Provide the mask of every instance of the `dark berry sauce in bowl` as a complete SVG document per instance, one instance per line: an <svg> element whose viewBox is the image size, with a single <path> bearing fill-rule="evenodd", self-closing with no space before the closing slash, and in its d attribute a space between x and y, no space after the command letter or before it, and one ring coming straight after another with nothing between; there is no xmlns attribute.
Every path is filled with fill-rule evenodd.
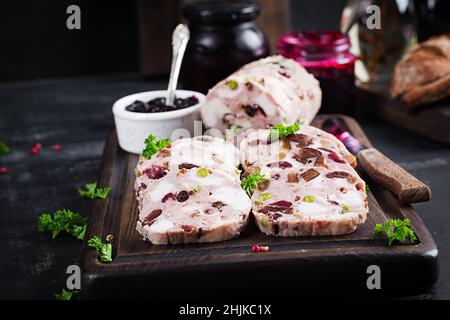
<svg viewBox="0 0 450 320"><path fill-rule="evenodd" d="M173 106L166 105L166 98L162 97L156 98L146 102L140 101L142 100L137 100L125 107L125 110L132 112L143 113L154 113L165 112L183 109L190 107L199 103L199 99L195 95L185 98L175 98Z"/></svg>

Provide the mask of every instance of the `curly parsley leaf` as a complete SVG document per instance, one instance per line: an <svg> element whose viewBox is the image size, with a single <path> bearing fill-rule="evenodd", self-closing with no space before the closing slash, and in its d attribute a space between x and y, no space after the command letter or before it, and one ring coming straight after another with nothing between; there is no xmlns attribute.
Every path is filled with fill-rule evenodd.
<svg viewBox="0 0 450 320"><path fill-rule="evenodd" d="M62 209L57 211L52 215L48 213L44 213L39 216L38 224L38 228L41 233L49 231L52 233L52 239L54 239L63 231L71 235L77 239L82 240L84 239L85 234L87 226L87 219L83 217L78 214L66 209Z"/></svg>
<svg viewBox="0 0 450 320"><path fill-rule="evenodd" d="M147 139L145 141L145 147L142 154L145 158L149 159L155 154L161 150L171 145L171 140L169 139L165 139L157 140L155 136L153 135L149 135Z"/></svg>
<svg viewBox="0 0 450 320"><path fill-rule="evenodd" d="M374 234L385 233L388 239L389 246L391 246L394 241L401 241L407 239L408 237L411 243L416 242L417 238L414 232L411 228L409 219L391 219L384 222L384 224L376 224L373 230Z"/></svg>
<svg viewBox="0 0 450 320"><path fill-rule="evenodd" d="M88 239L88 245L93 248L98 252L99 256L99 260L103 262L112 262L112 244L110 243L103 243L101 239L98 235L94 235L89 241Z"/></svg>
<svg viewBox="0 0 450 320"><path fill-rule="evenodd" d="M101 188L97 188L97 184L96 183L92 183L90 184L86 184L86 185L84 190L80 188L78 190L79 194L83 197L89 199L94 199L98 198L102 199L106 199L111 191L111 188L107 187Z"/></svg>
<svg viewBox="0 0 450 320"><path fill-rule="evenodd" d="M265 181L269 181L268 177L267 179L263 174L261 174L259 167L254 173L250 174L242 179L241 184L242 189L247 193L249 197L251 197L253 193L254 190L258 188L258 183Z"/></svg>
<svg viewBox="0 0 450 320"><path fill-rule="evenodd" d="M270 141L275 141L286 137L294 133L300 129L301 122L294 122L292 125L286 126L282 124L278 124L272 127L270 131L269 136Z"/></svg>
<svg viewBox="0 0 450 320"><path fill-rule="evenodd" d="M78 295L79 291L77 290L68 290L62 289L60 293L55 294L55 298L58 300L71 300L75 298Z"/></svg>
<svg viewBox="0 0 450 320"><path fill-rule="evenodd" d="M6 155L10 153L10 148L5 144L7 143L1 142L0 143L0 155Z"/></svg>

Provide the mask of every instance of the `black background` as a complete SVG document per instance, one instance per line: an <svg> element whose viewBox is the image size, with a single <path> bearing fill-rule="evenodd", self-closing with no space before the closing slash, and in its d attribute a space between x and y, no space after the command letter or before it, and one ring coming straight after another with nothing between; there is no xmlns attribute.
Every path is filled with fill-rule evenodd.
<svg viewBox="0 0 450 320"><path fill-rule="evenodd" d="M80 263L81 242L65 236L53 241L37 232L37 217L42 212L52 212L61 208L71 209L89 218L92 202L79 197L76 189L97 179L105 138L113 126L111 110L112 103L122 96L135 92L165 88L166 79L143 80L139 75L139 48L136 15L136 3L132 1L74 1L58 0L24 1L3 1L0 6L0 108L0 140L7 142L13 152L7 156L0 156L0 166L7 166L10 172L0 178L0 299L51 299L65 284L67 265ZM423 299L436 298L450 298L450 232L450 191L450 149L446 146L371 119L359 119L373 144L430 186L433 193L432 202L413 205L430 230L438 245L442 275L436 287L417 296ZM293 24L295 29L312 28L332 29L338 26L342 1L296 1L292 2ZM66 28L66 7L71 4L79 4L82 12L82 31L71 31ZM29 150L38 141L44 146L40 156L29 156ZM51 151L50 145L63 144L60 152Z"/></svg>

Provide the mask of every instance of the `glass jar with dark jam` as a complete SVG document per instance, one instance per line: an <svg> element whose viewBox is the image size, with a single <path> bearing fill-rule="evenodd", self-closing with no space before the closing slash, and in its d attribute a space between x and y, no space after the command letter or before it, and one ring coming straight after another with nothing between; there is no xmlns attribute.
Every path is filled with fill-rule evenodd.
<svg viewBox="0 0 450 320"><path fill-rule="evenodd" d="M320 31L306 31L299 33L292 32L282 35L279 39L277 45L277 52L286 57L296 60L319 80L322 91L322 105L320 111L322 113L335 113L354 114L354 108L355 79L354 72L355 56L350 53L350 41L348 37L342 33L338 32Z"/></svg>
<svg viewBox="0 0 450 320"><path fill-rule="evenodd" d="M266 36L254 21L260 12L260 6L252 1L237 1L196 1L184 6L183 15L187 18L191 35L183 62L180 76L184 88L205 93L218 82L222 80L245 64L257 59L268 56L271 52Z"/></svg>

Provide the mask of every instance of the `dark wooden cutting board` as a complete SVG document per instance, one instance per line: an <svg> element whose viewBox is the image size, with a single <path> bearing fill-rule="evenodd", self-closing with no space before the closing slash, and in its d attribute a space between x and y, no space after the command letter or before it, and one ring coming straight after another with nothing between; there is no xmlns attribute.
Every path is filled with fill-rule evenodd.
<svg viewBox="0 0 450 320"><path fill-rule="evenodd" d="M354 233L342 236L287 238L270 237L259 232L253 220L239 238L218 243L162 246L155 246L143 241L135 229L138 214L134 197L134 170L138 157L123 151L118 146L115 131L109 135L105 148L99 186L111 186L112 190L108 200L96 200L86 239L96 235L104 237L111 233L114 237L113 247L114 255L113 263L108 264L99 262L95 251L84 244L82 260L83 274L83 295L87 298L149 298L153 296L177 298L214 297L226 295L252 297L261 296L266 298L269 290L276 290L285 294L291 292L297 295L334 292L347 293L394 293L418 291L428 288L436 282L438 275L437 248L430 234L417 214L410 205L401 205L391 193L377 186L365 176L364 172L360 172L370 186L368 219ZM373 236L372 232L374 225L391 218L409 218L419 241L415 244L404 243L388 247L385 239ZM337 120L367 146L371 145L361 128L353 118L336 115ZM378 265L381 271L381 290L368 290L366 283L368 277L367 268L371 265ZM270 252L253 253L250 248L254 244L270 245ZM320 116L315 121L316 126L324 116Z"/></svg>

